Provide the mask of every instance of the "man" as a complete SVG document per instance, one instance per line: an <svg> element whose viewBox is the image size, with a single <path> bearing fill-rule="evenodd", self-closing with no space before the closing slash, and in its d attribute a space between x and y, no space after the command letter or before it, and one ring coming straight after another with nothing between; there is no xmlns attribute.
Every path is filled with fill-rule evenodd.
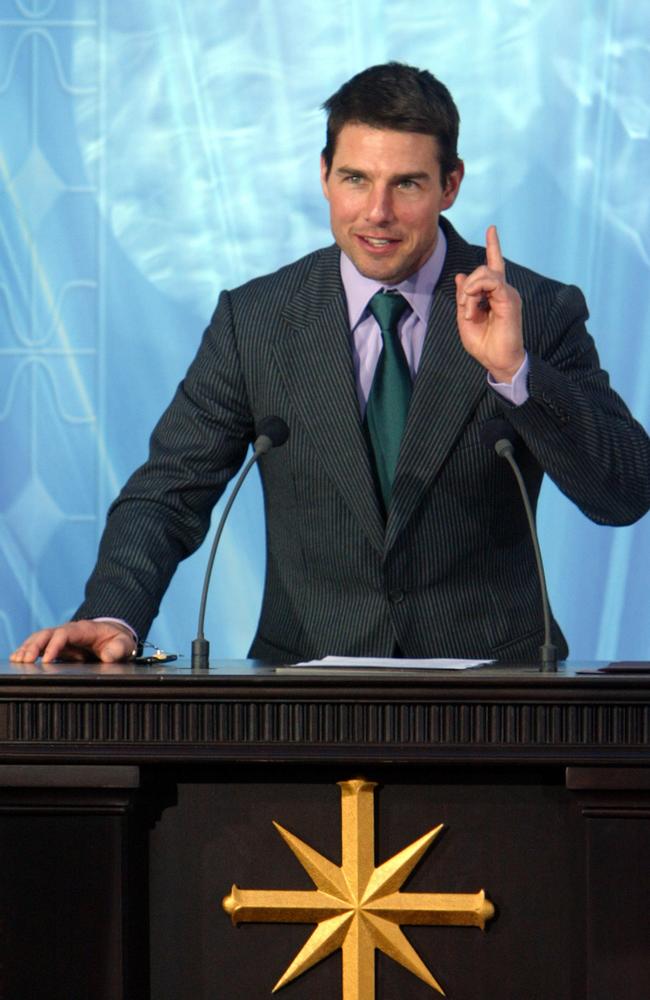
<svg viewBox="0 0 650 1000"><path fill-rule="evenodd" d="M519 437L517 453L534 501L544 472L595 521L612 524L632 523L650 507L650 441L609 385L584 324L587 312L581 293L503 260L495 227L488 228L486 251L466 244L440 214L456 201L464 173L457 151L458 113L446 88L427 72L393 63L359 73L326 102L328 125L320 172L336 244L222 296L197 356L152 437L150 459L129 481L111 509L96 566L75 621L31 635L12 656L17 662L71 658L125 659L146 633L178 562L197 548L208 530L210 511L243 459L261 417L278 414L291 428L288 444L261 459L267 526L267 573L261 617L250 655L285 660L334 654L491 657L507 660L534 659L542 638L540 601L533 554L516 485L506 464L480 443L484 422L504 413ZM568 651L558 626L553 627L560 655Z"/></svg>

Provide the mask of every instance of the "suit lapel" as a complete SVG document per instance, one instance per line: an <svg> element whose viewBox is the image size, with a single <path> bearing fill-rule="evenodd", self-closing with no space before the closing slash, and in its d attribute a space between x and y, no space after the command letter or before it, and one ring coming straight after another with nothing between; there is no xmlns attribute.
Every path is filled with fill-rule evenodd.
<svg viewBox="0 0 650 1000"><path fill-rule="evenodd" d="M448 244L444 268L434 294L421 361L416 378L398 464L386 529L385 546L388 550L431 486L459 435L486 389L486 372L463 348L457 329L454 275L458 272L469 273L481 262L475 250L458 236L444 218L442 222Z"/></svg>
<svg viewBox="0 0 650 1000"><path fill-rule="evenodd" d="M283 310L283 318L287 324L285 334L277 339L274 350L286 389L329 477L341 494L373 546L380 552L384 546L384 524L373 481L367 448L362 428L354 377L347 311L340 277L338 248L332 247L319 254L305 283Z"/></svg>

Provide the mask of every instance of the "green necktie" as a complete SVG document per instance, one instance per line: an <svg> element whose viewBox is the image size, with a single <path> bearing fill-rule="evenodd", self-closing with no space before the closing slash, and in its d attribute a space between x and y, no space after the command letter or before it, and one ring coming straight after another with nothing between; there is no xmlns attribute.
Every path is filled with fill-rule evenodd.
<svg viewBox="0 0 650 1000"><path fill-rule="evenodd" d="M401 294L377 292L369 302L369 309L379 324L383 341L383 349L379 357L367 404L366 420L379 483L386 511L388 507L403 433L406 423L412 388L412 384L407 362L397 332L398 321L408 304Z"/></svg>

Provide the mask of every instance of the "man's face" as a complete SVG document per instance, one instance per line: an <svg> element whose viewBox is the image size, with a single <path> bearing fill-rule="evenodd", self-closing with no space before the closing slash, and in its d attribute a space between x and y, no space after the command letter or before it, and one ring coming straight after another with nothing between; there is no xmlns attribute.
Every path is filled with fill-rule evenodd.
<svg viewBox="0 0 650 1000"><path fill-rule="evenodd" d="M439 213L453 205L464 173L462 163L447 178L444 187L441 183L437 144L434 137L417 133L378 129L362 124L346 124L339 133L329 176L321 158L321 181L324 194L329 203L331 227L336 241L362 274L386 284L395 284L413 274L430 256L436 244Z"/></svg>

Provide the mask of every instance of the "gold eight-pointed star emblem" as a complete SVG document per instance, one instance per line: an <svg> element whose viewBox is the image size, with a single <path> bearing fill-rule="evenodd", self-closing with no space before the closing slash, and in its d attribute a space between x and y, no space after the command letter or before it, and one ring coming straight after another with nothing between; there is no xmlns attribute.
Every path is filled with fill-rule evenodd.
<svg viewBox="0 0 650 1000"><path fill-rule="evenodd" d="M275 822L276 828L316 885L315 891L277 890L243 890L234 885L222 905L235 924L243 922L273 922L316 923L316 928L275 986L275 992L337 950L342 949L342 1000L375 1000L375 950L382 951L440 993L445 993L400 929L400 925L457 925L483 927L494 914L494 908L483 890L473 894L403 893L401 886L442 829L440 824L382 864L375 868L374 807L374 783L357 779L339 783L341 798L342 863L339 867Z"/></svg>

